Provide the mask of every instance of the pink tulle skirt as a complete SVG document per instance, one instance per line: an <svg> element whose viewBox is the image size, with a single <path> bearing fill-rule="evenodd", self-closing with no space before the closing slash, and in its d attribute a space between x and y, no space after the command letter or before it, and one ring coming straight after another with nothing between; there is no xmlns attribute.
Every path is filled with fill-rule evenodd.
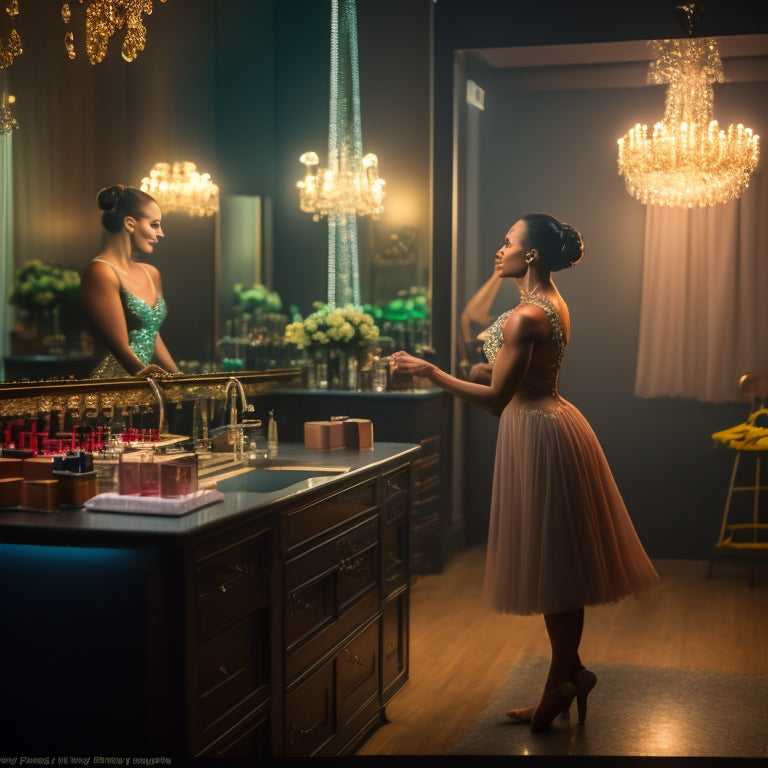
<svg viewBox="0 0 768 768"><path fill-rule="evenodd" d="M659 578L638 537L595 433L577 408L560 397L543 397L528 401L516 395L501 415L497 441L484 589L494 611L524 615L567 611L590 605L609 603L650 588Z"/></svg>

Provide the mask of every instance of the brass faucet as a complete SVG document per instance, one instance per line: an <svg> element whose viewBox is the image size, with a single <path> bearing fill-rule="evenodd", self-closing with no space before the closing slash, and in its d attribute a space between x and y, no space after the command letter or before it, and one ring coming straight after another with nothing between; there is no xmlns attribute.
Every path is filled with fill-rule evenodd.
<svg viewBox="0 0 768 768"><path fill-rule="evenodd" d="M233 446L233 459L237 460L243 457L243 449L244 433L242 425L238 425L237 409L236 398L239 393L242 414L249 413L254 411L253 405L248 404L243 386L239 379L233 376L229 378L225 391L225 403L230 402L230 408L229 439ZM234 386L237 391L230 399L230 391Z"/></svg>

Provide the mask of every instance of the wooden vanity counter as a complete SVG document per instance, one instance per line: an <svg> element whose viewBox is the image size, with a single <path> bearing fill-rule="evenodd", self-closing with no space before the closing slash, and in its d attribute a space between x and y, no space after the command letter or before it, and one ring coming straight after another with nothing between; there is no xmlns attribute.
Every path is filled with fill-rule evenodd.
<svg viewBox="0 0 768 768"><path fill-rule="evenodd" d="M224 500L180 516L100 512L75 507L50 513L0 509L0 606L5 710L0 755L201 757L324 756L351 754L383 720L387 703L408 678L408 635L411 489L419 445L378 442L368 450L316 452L297 444L280 444L278 457L297 466L347 470L269 492L226 491Z"/></svg>

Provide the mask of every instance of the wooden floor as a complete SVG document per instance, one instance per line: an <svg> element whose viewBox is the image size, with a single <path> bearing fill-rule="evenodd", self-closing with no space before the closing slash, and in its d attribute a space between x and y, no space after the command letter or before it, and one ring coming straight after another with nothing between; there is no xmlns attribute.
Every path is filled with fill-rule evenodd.
<svg viewBox="0 0 768 768"><path fill-rule="evenodd" d="M358 751L358 755L446 755L463 730L481 713L499 682L521 657L550 653L542 618L490 614L480 598L485 549L479 546L454 557L442 574L419 576L413 584L411 605L410 680L387 707L388 723L379 728ZM596 662L729 671L768 676L768 566L757 565L754 586L749 588L747 566L740 562L717 562L709 579L708 562L684 560L655 560L662 581L647 594L623 600L615 605L587 608L581 654L584 663Z"/></svg>

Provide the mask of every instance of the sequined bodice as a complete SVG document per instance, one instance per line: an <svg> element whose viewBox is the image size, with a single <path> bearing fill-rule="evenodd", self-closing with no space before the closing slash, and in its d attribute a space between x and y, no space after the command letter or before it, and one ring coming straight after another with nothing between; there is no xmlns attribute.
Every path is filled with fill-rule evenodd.
<svg viewBox="0 0 768 768"><path fill-rule="evenodd" d="M520 387L521 391L531 396L547 394L558 395L558 382L560 367L566 348L566 339L562 320L557 310L551 302L543 296L534 294L521 294L520 305L528 303L537 306L546 312L552 329L551 337L535 348L524 381ZM503 326L512 312L516 311L516 307L505 312L488 328L483 350L489 363L494 363L503 343Z"/></svg>
<svg viewBox="0 0 768 768"><path fill-rule="evenodd" d="M121 291L127 316L131 315L134 319L134 323L129 319L129 326L137 325L129 331L129 342L132 349L145 365L151 362L155 348L156 337L160 327L167 316L167 306L162 295L158 296L154 305L149 304L130 293L121 286Z"/></svg>
<svg viewBox="0 0 768 768"><path fill-rule="evenodd" d="M153 359L157 335L161 325L167 316L167 306L163 296L158 294L154 306L137 297L125 289L121 280L120 285L120 293L125 311L127 324L129 329L129 343L131 348L144 365L148 365ZM92 378L115 378L129 375L110 352L91 374Z"/></svg>

